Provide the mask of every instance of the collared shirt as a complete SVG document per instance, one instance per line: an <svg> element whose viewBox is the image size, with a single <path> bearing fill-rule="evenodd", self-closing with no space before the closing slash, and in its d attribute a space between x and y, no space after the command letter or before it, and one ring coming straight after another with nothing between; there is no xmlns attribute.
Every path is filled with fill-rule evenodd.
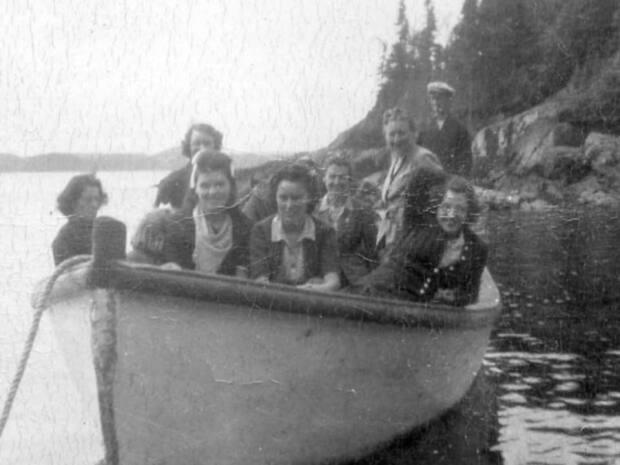
<svg viewBox="0 0 620 465"><path fill-rule="evenodd" d="M342 215L347 211L353 211L353 205L350 198L348 197L344 204L335 208L328 202L328 195L326 194L321 200L316 215L323 221L331 226L338 232L338 228Z"/></svg>
<svg viewBox="0 0 620 465"><path fill-rule="evenodd" d="M381 202L377 207L377 212L380 218L378 224L377 245L385 238L385 246L392 244L396 237L398 229L402 220L403 201L402 194L406 188L409 177L412 172L422 167L427 167L433 169L441 169L441 165L435 154L422 147L415 145L412 149L410 153L398 160L393 159L383 185L382 191Z"/></svg>
<svg viewBox="0 0 620 465"><path fill-rule="evenodd" d="M303 229L300 235L295 238L291 238L283 229L280 217L277 215L272 219L271 236L271 242L284 242L284 247L282 256L281 271L283 272L285 280L294 283L300 283L305 281L304 270L305 259L303 248L303 240L307 239L315 241L315 225L311 217L307 214Z"/></svg>
<svg viewBox="0 0 620 465"><path fill-rule="evenodd" d="M382 189L382 200L386 203L389 190L394 180L399 173L401 169L405 163L405 156L398 156L397 158L392 160L385 179Z"/></svg>

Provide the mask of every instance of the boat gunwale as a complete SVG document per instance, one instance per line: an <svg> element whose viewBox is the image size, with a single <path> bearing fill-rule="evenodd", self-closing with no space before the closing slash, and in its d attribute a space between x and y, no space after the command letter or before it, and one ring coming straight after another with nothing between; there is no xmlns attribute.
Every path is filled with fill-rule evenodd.
<svg viewBox="0 0 620 465"><path fill-rule="evenodd" d="M108 262L103 268L87 264L79 265L68 273L73 276L73 288L82 286L99 287L133 293L140 293L215 302L246 307L259 311L276 311L286 313L301 314L318 318L341 318L355 321L413 327L418 326L435 328L450 327L488 327L494 322L501 308L499 294L488 304L478 303L468 307L456 307L430 302L415 302L336 292L322 293L274 283L261 283L250 280L220 275L205 275L189 270L168 270L153 266L120 261ZM83 279L76 279L75 274L84 273Z"/></svg>

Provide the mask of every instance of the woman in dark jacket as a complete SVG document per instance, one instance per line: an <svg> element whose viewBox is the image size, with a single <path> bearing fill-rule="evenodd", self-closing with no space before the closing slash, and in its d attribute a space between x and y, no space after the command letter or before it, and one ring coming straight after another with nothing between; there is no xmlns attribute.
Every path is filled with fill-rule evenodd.
<svg viewBox="0 0 620 465"><path fill-rule="evenodd" d="M354 290L361 293L420 301L435 299L452 305L461 306L473 303L477 298L481 276L487 260L487 247L469 228L479 210L473 187L463 178L456 176L447 178L445 174L434 171L420 170L412 179L408 189L407 205L405 209L403 222L405 235L390 252L385 261L375 270L364 278Z"/></svg>
<svg viewBox="0 0 620 465"><path fill-rule="evenodd" d="M274 202L277 206L277 213L257 223L252 230L251 239L251 276L258 280L290 284L301 288L322 291L336 291L340 286L337 239L335 230L312 216L319 195L315 178L307 167L295 163L283 168L275 174L271 181L271 189Z"/></svg>
<svg viewBox="0 0 620 465"><path fill-rule="evenodd" d="M103 190L101 181L91 174L82 174L72 177L57 199L58 210L67 217L68 221L59 231L52 244L53 257L56 266L65 260L77 255L91 254L92 242L91 238L94 220L98 211L107 201L107 195Z"/></svg>
<svg viewBox="0 0 620 465"><path fill-rule="evenodd" d="M142 259L157 264L175 263L183 268L192 269L207 274L220 274L245 276L249 263L249 237L252 223L240 212L236 202L236 185L231 169L231 159L223 153L204 150L196 154L194 158L189 190L182 209L173 213L150 213L152 221L143 221L140 228L150 228L150 240L138 243L144 248L134 251L134 256L140 254ZM144 231L139 231L136 236L145 237Z"/></svg>

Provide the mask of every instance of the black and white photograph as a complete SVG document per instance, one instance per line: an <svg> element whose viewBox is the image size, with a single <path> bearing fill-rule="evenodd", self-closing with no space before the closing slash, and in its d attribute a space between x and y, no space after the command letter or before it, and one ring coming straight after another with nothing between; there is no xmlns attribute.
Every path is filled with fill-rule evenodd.
<svg viewBox="0 0 620 465"><path fill-rule="evenodd" d="M620 465L620 1L611 0L0 0L0 256L0 464L22 465Z"/></svg>

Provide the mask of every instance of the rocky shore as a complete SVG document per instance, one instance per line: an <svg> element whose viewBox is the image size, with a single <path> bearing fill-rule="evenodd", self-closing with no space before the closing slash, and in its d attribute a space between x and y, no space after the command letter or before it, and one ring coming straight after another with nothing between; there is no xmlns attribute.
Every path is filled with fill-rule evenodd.
<svg viewBox="0 0 620 465"><path fill-rule="evenodd" d="M561 105L554 103L539 106L486 127L476 134L473 141L474 163L474 174L480 197L492 208L520 208L526 210L546 210L561 206L581 204L614 207L620 206L620 137L598 132L588 132L576 125L560 121Z"/></svg>
<svg viewBox="0 0 620 465"><path fill-rule="evenodd" d="M544 211L560 207L585 206L620 207L620 136L586 129L579 125L561 120L564 108L561 102L553 101L530 109L514 116L505 118L480 130L474 135L472 144L474 160L472 178L481 201L491 209L516 208L527 211ZM346 148L346 144L335 143L342 140L344 135L327 148L312 152L299 153L287 158L289 161L304 158L311 158L318 166L322 166L330 154L337 151L353 161L360 171L355 173L358 179L366 178L370 182L376 181L376 176L369 176L372 172L360 161L369 159L386 148ZM237 174L246 190L257 181L266 179L285 159L281 159L245 170L240 170ZM351 137L352 128L345 133Z"/></svg>

